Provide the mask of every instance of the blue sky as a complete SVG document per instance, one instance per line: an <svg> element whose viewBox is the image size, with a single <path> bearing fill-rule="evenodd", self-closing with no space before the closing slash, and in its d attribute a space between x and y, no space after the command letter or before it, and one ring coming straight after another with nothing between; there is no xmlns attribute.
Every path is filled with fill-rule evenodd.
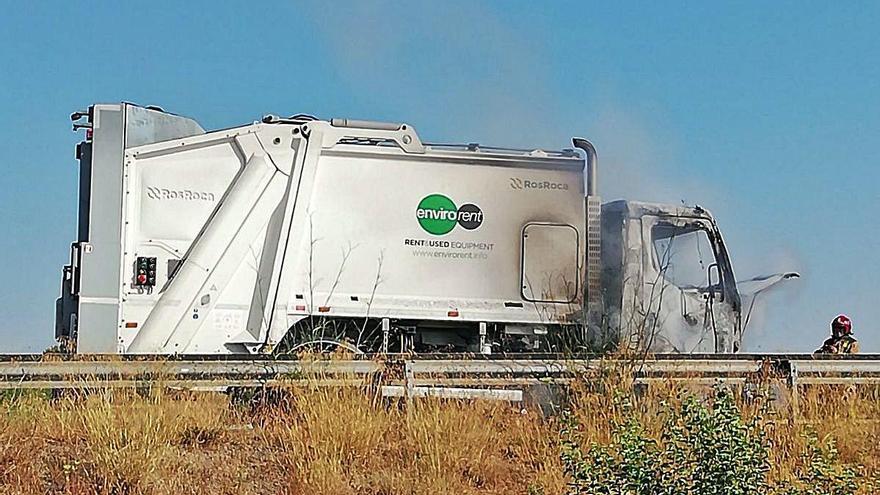
<svg viewBox="0 0 880 495"><path fill-rule="evenodd" d="M52 343L53 305L59 291L60 272L75 234L77 168L72 149L82 136L71 132L68 114L96 102L131 101L194 117L207 129L248 123L267 113L297 113L409 122L426 141L482 142L495 145L566 147L571 134L589 137L600 151L602 197L700 203L717 214L740 278L781 270L799 270L804 278L763 298L762 315L746 337L747 349L762 351L811 351L825 338L829 320L841 311L851 315L865 351L880 352L880 306L877 295L880 198L880 36L880 4L851 2L621 3L506 2L226 3L156 1L143 3L18 2L0 18L0 146L3 150L0 198L0 352L41 350Z"/></svg>

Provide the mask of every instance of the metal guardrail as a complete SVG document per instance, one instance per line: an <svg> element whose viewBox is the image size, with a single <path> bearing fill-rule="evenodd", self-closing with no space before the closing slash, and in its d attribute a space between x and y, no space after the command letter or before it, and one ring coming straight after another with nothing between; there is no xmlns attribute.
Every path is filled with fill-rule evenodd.
<svg viewBox="0 0 880 495"><path fill-rule="evenodd" d="M880 384L880 355L864 355L846 358L800 355L661 355L643 359L620 359L589 356L566 358L551 355L511 356L377 356L352 360L273 359L262 356L231 356L207 359L190 356L160 357L85 356L61 359L26 356L0 356L0 389L50 389L160 386L195 389L213 389L289 385L372 385L381 387L384 395L394 397L485 398L514 401L522 401L522 389L529 386L566 383L577 377L591 376L617 369L632 373L634 382L647 384L672 380L705 383L723 382L740 383L770 376L785 380L794 392L802 385L831 384Z"/></svg>

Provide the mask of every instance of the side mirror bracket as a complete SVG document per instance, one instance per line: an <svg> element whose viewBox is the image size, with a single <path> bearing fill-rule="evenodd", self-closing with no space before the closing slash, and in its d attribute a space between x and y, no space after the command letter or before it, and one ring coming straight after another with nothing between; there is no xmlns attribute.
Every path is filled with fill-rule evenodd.
<svg viewBox="0 0 880 495"><path fill-rule="evenodd" d="M716 290L720 293L720 301L724 303L724 292L722 284L722 280L719 263L713 263L707 267L707 272L708 292L713 299L714 299ZM713 283L713 271L714 271L717 282Z"/></svg>

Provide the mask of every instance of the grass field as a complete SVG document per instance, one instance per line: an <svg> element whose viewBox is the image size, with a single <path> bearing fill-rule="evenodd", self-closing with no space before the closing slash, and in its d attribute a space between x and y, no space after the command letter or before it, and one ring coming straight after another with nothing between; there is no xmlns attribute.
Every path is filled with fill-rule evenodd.
<svg viewBox="0 0 880 495"><path fill-rule="evenodd" d="M300 388L269 400L232 402L223 394L156 391L139 394L124 390L73 394L52 398L35 392L4 397L0 427L0 494L64 493L229 494L285 493L372 494L451 493L546 494L575 493L709 493L706 483L727 475L744 479L756 473L766 486L750 491L721 491L716 493L874 493L873 478L880 468L880 403L875 391L844 389L808 391L801 399L797 419L784 407L768 407L762 399L744 402L738 393L732 413L716 398L686 392L678 386L660 385L636 397L617 379L607 378L599 382L583 382L572 389L569 413L550 417L503 403L420 400L408 405L375 398L356 388ZM662 492L662 486L691 487Z"/></svg>

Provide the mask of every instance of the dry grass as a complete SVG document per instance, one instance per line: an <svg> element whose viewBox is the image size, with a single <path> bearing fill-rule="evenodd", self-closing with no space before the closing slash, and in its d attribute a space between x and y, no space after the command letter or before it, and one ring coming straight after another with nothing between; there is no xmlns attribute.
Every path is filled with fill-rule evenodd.
<svg viewBox="0 0 880 495"><path fill-rule="evenodd" d="M291 493L523 493L528 485L544 486L558 491L563 484L552 436L534 413L524 413L502 404L425 401L415 403L407 410L398 403L381 404L356 389L315 389L295 393L281 413L277 407L263 412L267 422L259 429L260 443L268 446L274 471L288 474L284 488Z"/></svg>
<svg viewBox="0 0 880 495"><path fill-rule="evenodd" d="M559 426L556 420L503 403L418 401L410 407L372 397L357 388L313 388L291 390L281 398L254 406L233 405L221 394L119 391L71 394L53 399L33 394L0 401L0 493L138 494L189 493L235 494L278 493L376 494L419 493L564 493L566 481L559 456ZM771 477L780 480L794 475L807 444L803 434L812 428L821 439L836 439L842 461L863 465L867 475L880 469L880 406L876 392L837 389L808 391L800 403L801 415L796 420L783 410L764 419L772 446ZM648 431L660 437L663 404L674 402L682 391L672 385L654 387L639 399L636 410L625 413L610 400L619 382L610 378L601 385L579 386L574 393L573 410L582 425L584 444L608 442L614 424L624 414L639 414ZM755 407L745 405L745 415L757 413Z"/></svg>

